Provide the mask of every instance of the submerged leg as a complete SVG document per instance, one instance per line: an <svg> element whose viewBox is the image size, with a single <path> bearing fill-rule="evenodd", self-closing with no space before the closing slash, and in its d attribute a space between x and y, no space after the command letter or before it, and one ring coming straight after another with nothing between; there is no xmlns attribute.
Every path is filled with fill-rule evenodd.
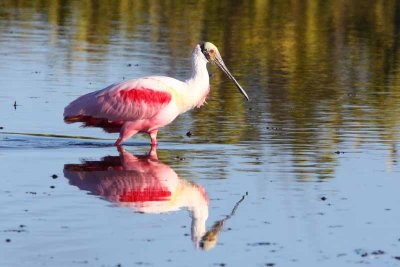
<svg viewBox="0 0 400 267"><path fill-rule="evenodd" d="M157 137L158 129L157 129L155 130L154 130L150 132L149 132L151 139L151 144L152 146L156 146L157 144Z"/></svg>
<svg viewBox="0 0 400 267"><path fill-rule="evenodd" d="M134 123L130 122L125 122L121 128L119 137L115 143L115 146L120 146L123 142L131 137L139 131L133 126L135 126Z"/></svg>

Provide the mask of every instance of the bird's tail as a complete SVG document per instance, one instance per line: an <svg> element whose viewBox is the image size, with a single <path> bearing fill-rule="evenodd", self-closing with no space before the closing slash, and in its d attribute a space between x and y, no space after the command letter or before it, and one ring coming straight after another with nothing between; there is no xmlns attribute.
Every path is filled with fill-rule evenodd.
<svg viewBox="0 0 400 267"><path fill-rule="evenodd" d="M64 122L69 123L83 122L83 127L97 127L102 128L105 132L110 133L116 133L120 132L123 122L121 121L109 121L108 119L100 118L96 118L91 116L83 115L78 115L74 116L68 116L64 117Z"/></svg>

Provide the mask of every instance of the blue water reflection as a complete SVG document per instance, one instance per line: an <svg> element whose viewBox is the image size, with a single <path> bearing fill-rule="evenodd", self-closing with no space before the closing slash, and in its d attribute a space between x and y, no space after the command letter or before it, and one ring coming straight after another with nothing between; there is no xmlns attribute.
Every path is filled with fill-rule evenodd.
<svg viewBox="0 0 400 267"><path fill-rule="evenodd" d="M233 5L231 1L76 1L2 0L0 4L0 165L1 172L0 208L0 265L9 266L40 265L77 266L87 261L89 265L145 264L177 266L251 265L318 266L354 266L362 264L393 266L397 264L400 214L398 210L400 117L399 1L239 1ZM190 54L194 45L203 40L211 41L218 46L226 64L253 100L245 104L232 83L211 65L211 92L206 105L183 115L159 133L159 161L133 156L144 154L149 140L138 135L124 146L140 169L142 164L167 170L175 185L184 185L206 207L199 184L205 187L209 201L207 226L202 225L202 233L191 236L199 244L205 231L214 229L218 236L217 245L207 253L197 253L187 235L188 215L184 212L166 212L155 215L133 213L129 208L118 208L125 204L140 212L137 202L122 202L100 190L103 181L118 191L118 179L97 178L88 183L86 167L109 166L98 173L116 175L126 172L127 183L136 184L129 170L123 170L121 156L98 160L105 155L115 155L113 144L118 135L108 135L96 129L83 129L76 125L65 125L62 118L63 108L76 97L118 81L154 74L166 75L184 79L190 74ZM250 192L236 216L221 228L220 223L246 191ZM67 179L50 179L54 173L60 177L65 166L76 165L76 171L67 170L74 178L69 186ZM79 188L100 196L109 201L100 201L96 196L84 194ZM20 223L27 226L23 233L16 232ZM177 188L166 184L172 197ZM189 211L196 205L182 203ZM79 164L81 156L88 161Z"/></svg>

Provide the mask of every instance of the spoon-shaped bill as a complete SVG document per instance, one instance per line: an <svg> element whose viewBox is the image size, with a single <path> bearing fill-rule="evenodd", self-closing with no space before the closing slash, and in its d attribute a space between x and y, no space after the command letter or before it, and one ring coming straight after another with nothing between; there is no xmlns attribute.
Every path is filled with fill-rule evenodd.
<svg viewBox="0 0 400 267"><path fill-rule="evenodd" d="M246 92L245 91L236 80L225 65L221 57L217 56L216 55L215 61L214 61L217 66L222 70L223 70L228 77L233 81L239 90L239 91L249 102L249 98Z"/></svg>

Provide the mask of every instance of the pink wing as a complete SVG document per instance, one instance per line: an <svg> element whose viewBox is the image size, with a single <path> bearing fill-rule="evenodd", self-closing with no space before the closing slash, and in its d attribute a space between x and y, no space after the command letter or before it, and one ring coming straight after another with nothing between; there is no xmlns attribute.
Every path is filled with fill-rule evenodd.
<svg viewBox="0 0 400 267"><path fill-rule="evenodd" d="M106 157L101 161L86 161L82 164L64 164L64 174L71 184L76 186L82 190L86 190L96 195L99 195L111 201L120 202L135 202L160 201L170 201L172 193L168 183L170 177L161 175L157 171L158 165L163 163L155 162L149 164L147 158L139 159L135 163L130 170L126 170L121 164L120 157Z"/></svg>
<svg viewBox="0 0 400 267"><path fill-rule="evenodd" d="M101 127L108 132L118 132L124 121L132 121L151 118L157 114L160 110L170 103L172 97L170 93L163 88L147 88L142 86L147 84L147 87L156 87L160 84L155 84L147 83L141 84L140 80L133 80L112 85L102 90L90 93L82 96L70 103L64 110L64 120L69 123L78 122L84 122L86 126Z"/></svg>

